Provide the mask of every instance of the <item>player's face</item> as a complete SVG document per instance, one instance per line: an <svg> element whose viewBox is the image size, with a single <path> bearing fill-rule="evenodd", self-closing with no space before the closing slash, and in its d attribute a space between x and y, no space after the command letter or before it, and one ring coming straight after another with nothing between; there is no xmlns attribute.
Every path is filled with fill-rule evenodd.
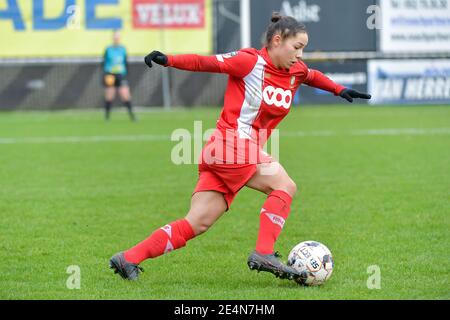
<svg viewBox="0 0 450 320"><path fill-rule="evenodd" d="M308 45L308 37L307 33L302 32L295 34L297 35L282 40L280 35L276 35L274 36L272 48L276 57L276 61L277 67L284 68L288 69L302 58L304 48Z"/></svg>

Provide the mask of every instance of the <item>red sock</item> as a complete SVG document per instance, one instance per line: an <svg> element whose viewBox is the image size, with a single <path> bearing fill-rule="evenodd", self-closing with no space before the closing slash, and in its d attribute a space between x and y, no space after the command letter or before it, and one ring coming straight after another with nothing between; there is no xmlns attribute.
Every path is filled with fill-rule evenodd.
<svg viewBox="0 0 450 320"><path fill-rule="evenodd" d="M261 254L272 254L274 251L274 245L280 233L289 214L292 197L286 192L279 190L274 190L269 195L262 208L260 216L260 227L256 247L256 251Z"/></svg>
<svg viewBox="0 0 450 320"><path fill-rule="evenodd" d="M141 242L132 248L124 252L124 256L127 261L133 263L138 264L149 258L154 258L171 251L185 246L187 241L191 239L195 236L193 229L186 219L180 219L164 226L153 232L151 236Z"/></svg>

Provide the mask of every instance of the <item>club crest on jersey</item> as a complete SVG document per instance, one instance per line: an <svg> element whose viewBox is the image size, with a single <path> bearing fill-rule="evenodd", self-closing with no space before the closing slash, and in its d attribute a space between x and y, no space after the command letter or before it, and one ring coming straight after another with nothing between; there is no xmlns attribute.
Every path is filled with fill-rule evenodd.
<svg viewBox="0 0 450 320"><path fill-rule="evenodd" d="M295 76L292 76L291 79L290 84L292 87L295 83L295 79L296 80Z"/></svg>
<svg viewBox="0 0 450 320"><path fill-rule="evenodd" d="M284 90L280 88L275 88L272 86L266 86L263 92L263 98L266 104L269 105L274 105L277 107L282 107L286 109L289 109L291 104L292 96L292 92L289 90Z"/></svg>

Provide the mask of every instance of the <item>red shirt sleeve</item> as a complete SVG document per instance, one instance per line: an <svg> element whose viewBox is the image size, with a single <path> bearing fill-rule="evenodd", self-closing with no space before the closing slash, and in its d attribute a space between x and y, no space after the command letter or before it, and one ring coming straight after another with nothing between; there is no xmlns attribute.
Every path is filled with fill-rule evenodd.
<svg viewBox="0 0 450 320"><path fill-rule="evenodd" d="M308 72L306 77L304 81L302 82L309 86L317 88L334 93L334 95L339 95L344 88L345 90L345 87L332 81L331 79L326 76L321 72L317 70L312 69L308 69Z"/></svg>
<svg viewBox="0 0 450 320"><path fill-rule="evenodd" d="M257 56L248 52L240 51L230 53L212 56L203 56L194 54L172 55L168 55L168 62L166 66L168 66L183 70L203 72L225 73L235 77L243 78L250 73L257 61Z"/></svg>

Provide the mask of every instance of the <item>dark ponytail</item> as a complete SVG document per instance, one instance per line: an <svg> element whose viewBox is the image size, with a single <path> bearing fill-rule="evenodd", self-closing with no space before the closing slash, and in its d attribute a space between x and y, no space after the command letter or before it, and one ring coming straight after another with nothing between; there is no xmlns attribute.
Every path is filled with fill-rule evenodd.
<svg viewBox="0 0 450 320"><path fill-rule="evenodd" d="M274 35L279 34L284 41L287 38L295 36L298 33L307 33L305 25L294 18L289 16L283 16L278 12L273 12L271 18L271 22L266 30L264 44L268 48Z"/></svg>
<svg viewBox="0 0 450 320"><path fill-rule="evenodd" d="M273 12L272 16L271 17L271 22L274 23L278 22L282 17L281 14L280 14L277 12Z"/></svg>

